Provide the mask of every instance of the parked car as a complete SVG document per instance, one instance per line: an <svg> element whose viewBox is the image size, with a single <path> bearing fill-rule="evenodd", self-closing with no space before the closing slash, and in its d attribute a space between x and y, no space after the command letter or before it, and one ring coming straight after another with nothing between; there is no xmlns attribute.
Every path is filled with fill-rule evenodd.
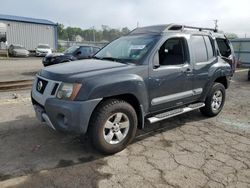
<svg viewBox="0 0 250 188"><path fill-rule="evenodd" d="M9 46L8 51L9 55L15 57L28 57L30 53L29 52L24 46L16 44L13 44Z"/></svg>
<svg viewBox="0 0 250 188"><path fill-rule="evenodd" d="M78 46L77 44L77 46L73 46L69 48L63 53L55 53L49 54L43 58L43 65L46 66L62 63L67 62L74 61L76 60L89 58L93 55L100 50L100 48L95 46L83 45Z"/></svg>
<svg viewBox="0 0 250 188"><path fill-rule="evenodd" d="M233 72L229 64L217 53L219 49L215 39L212 34L205 29L176 25L159 25L134 29L131 33L112 42L99 51L92 59L82 60L44 68L36 76L31 93L32 101L37 116L40 121L45 122L53 129L74 133L79 135L88 134L95 148L104 153L111 154L122 150L134 139L137 128L143 129L146 121L153 123L200 108L201 113L210 117L218 115L224 106L226 90L229 86Z"/></svg>
<svg viewBox="0 0 250 188"><path fill-rule="evenodd" d="M39 44L35 50L36 56L45 56L52 53L52 49L50 48L48 44Z"/></svg>
<svg viewBox="0 0 250 188"><path fill-rule="evenodd" d="M250 82L250 68L248 71L248 79Z"/></svg>
<svg viewBox="0 0 250 188"><path fill-rule="evenodd" d="M233 47L231 43L226 37L224 34L217 33L213 33L213 35L216 39L216 40L218 47L220 56L227 62L229 63L233 71L234 72L235 72L237 65L236 57L234 51Z"/></svg>

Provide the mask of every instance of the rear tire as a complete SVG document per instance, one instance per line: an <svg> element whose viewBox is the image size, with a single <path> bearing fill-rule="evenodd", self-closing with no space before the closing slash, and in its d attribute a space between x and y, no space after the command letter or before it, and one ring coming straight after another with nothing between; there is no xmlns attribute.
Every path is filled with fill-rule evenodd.
<svg viewBox="0 0 250 188"><path fill-rule="evenodd" d="M226 94L224 85L220 83L214 83L211 90L208 94L205 101L205 106L200 109L201 113L206 116L211 117L213 117L219 114L222 109L224 105L225 99L225 94Z"/></svg>
<svg viewBox="0 0 250 188"><path fill-rule="evenodd" d="M135 136L138 122L136 112L130 104L125 101L117 99L108 99L100 104L94 112L91 118L89 127L90 129L89 133L90 135L91 141L94 147L99 151L106 154L112 154L118 152L122 150L132 141Z"/></svg>

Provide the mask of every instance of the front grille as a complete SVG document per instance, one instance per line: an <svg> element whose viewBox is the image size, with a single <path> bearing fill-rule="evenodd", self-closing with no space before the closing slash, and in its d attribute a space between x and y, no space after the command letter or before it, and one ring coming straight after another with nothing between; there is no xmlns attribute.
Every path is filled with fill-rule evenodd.
<svg viewBox="0 0 250 188"><path fill-rule="evenodd" d="M36 85L36 89L39 93L43 94L46 87L48 83L49 82L40 78L38 78L37 81Z"/></svg>
<svg viewBox="0 0 250 188"><path fill-rule="evenodd" d="M56 83L51 93L51 95L55 95L56 92L59 85L60 84Z"/></svg>
<svg viewBox="0 0 250 188"><path fill-rule="evenodd" d="M39 106L45 111L44 105L43 107L40 103L38 103L32 96L31 98L32 104L35 105Z"/></svg>

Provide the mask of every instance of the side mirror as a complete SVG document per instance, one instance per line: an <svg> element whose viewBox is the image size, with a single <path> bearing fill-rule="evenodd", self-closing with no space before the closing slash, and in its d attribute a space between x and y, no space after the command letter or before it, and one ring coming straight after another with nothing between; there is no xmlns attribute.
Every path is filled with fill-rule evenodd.
<svg viewBox="0 0 250 188"><path fill-rule="evenodd" d="M159 59L159 55L158 52L154 54L153 63L153 68L156 69L160 67Z"/></svg>

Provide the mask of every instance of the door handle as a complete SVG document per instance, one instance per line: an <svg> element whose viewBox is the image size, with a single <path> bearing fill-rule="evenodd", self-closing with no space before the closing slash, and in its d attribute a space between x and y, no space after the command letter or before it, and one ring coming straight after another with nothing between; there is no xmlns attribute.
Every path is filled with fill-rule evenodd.
<svg viewBox="0 0 250 188"><path fill-rule="evenodd" d="M193 71L189 68L187 68L181 72L185 73L191 73Z"/></svg>
<svg viewBox="0 0 250 188"><path fill-rule="evenodd" d="M192 75L192 69L190 68L186 68L188 69L183 70L183 74L184 72L187 76Z"/></svg>

